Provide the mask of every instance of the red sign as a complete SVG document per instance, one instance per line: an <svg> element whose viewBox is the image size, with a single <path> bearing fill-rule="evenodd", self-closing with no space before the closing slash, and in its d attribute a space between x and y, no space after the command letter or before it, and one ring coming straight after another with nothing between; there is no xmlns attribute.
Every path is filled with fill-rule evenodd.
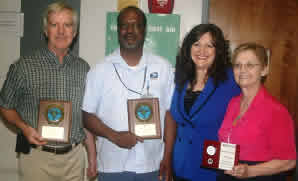
<svg viewBox="0 0 298 181"><path fill-rule="evenodd" d="M151 13L157 13L168 14L172 13L173 8L174 4L174 0L148 0L148 5L150 14Z"/></svg>

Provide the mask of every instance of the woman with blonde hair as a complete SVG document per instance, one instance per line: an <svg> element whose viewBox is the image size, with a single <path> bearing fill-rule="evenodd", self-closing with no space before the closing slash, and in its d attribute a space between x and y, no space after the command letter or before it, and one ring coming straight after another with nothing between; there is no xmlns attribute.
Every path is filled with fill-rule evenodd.
<svg viewBox="0 0 298 181"><path fill-rule="evenodd" d="M222 174L218 176L217 180L222 181L235 181L233 180L258 181L278 181L285 180L285 176L284 172L295 167L296 163L296 150L294 132L294 123L286 108L267 92L263 84L265 79L268 74L268 58L264 47L255 43L245 43L236 48L233 54L232 59L233 69L235 80L240 87L242 92L239 96L234 97L230 102L222 125L218 133L220 141L240 145L240 164L234 166L232 170L226 171Z"/></svg>

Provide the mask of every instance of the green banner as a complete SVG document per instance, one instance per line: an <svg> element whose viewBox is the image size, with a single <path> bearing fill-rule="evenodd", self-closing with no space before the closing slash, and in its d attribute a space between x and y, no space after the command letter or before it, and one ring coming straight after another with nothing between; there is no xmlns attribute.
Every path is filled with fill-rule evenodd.
<svg viewBox="0 0 298 181"><path fill-rule="evenodd" d="M145 49L146 49L169 60L171 64L175 65L178 46L179 45L180 25L180 15L171 14L167 15L163 14L146 14L147 20L147 34L145 42ZM113 52L117 48L119 47L117 33L117 20L118 12L107 12L106 37L106 45L105 54L107 55Z"/></svg>

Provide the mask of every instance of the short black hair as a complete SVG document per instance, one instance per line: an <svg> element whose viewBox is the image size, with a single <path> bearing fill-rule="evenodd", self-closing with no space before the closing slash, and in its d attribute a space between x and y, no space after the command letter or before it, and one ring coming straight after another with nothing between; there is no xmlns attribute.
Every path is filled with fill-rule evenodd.
<svg viewBox="0 0 298 181"><path fill-rule="evenodd" d="M139 8L134 6L129 6L121 10L117 18L117 26L119 31L120 24L121 22L120 23L121 18L125 12L126 13L127 11L131 11L131 10L136 12L136 13L142 17L143 23L144 28L146 28L147 24L147 21L145 13Z"/></svg>

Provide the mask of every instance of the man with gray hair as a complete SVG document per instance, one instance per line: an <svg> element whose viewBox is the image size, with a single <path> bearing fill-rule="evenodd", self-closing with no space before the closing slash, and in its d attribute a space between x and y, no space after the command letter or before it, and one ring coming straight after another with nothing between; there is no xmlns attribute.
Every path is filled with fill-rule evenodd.
<svg viewBox="0 0 298 181"><path fill-rule="evenodd" d="M88 165L87 174L90 178L96 176L96 155L95 144L93 135L83 128L81 107L86 75L89 70L89 65L81 58L71 53L70 47L77 33L78 17L74 9L68 5L62 2L57 2L49 5L44 14L43 19L43 25L44 31L47 41L47 47L39 50L29 56L22 57L17 61L11 65L5 82L0 94L0 113L7 122L18 127L18 132L16 150L19 154L18 162L20 181L27 181L37 180L48 181L81 181L84 179L85 165L83 142L85 144L88 156ZM69 128L69 138L67 143L46 140L37 130L38 124L39 107L42 100L46 100L60 102L68 102L71 108L69 112L72 124ZM60 110L63 118L65 114L63 108ZM51 124L51 120L47 121ZM50 114L48 110L46 113Z"/></svg>

